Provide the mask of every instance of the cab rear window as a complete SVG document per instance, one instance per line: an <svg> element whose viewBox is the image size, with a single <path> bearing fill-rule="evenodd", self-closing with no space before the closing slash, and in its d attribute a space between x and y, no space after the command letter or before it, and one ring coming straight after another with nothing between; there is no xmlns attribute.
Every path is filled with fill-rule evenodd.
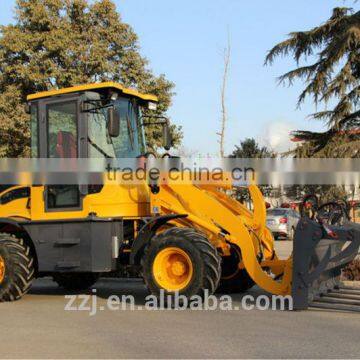
<svg viewBox="0 0 360 360"><path fill-rule="evenodd" d="M16 200L29 197L30 195L30 188L26 187L27 188L20 188L12 190L4 194L0 197L0 204L3 205L4 205L13 201Z"/></svg>

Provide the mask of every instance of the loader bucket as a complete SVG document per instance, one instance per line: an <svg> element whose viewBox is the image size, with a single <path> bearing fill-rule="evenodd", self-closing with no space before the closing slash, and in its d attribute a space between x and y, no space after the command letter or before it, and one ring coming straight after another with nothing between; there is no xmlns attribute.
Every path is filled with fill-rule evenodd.
<svg viewBox="0 0 360 360"><path fill-rule="evenodd" d="M294 310L302 310L311 307L339 310L360 311L360 289L348 288L342 286L340 282L341 270L348 264L358 255L360 246L360 224L348 222L341 226L326 225L326 227L314 221L307 217L303 217L299 222L295 233L293 255L293 267L292 288L293 306Z"/></svg>

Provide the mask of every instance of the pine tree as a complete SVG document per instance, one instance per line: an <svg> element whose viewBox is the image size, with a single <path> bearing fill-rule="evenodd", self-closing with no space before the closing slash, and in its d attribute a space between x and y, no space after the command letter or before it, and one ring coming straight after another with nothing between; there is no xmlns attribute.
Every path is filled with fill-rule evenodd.
<svg viewBox="0 0 360 360"><path fill-rule="evenodd" d="M246 138L245 140L240 142L240 146L236 145L234 150L232 154L231 153L230 158L268 158L273 157L276 155L266 147L262 147L252 138Z"/></svg>
<svg viewBox="0 0 360 360"><path fill-rule="evenodd" d="M317 105L321 103L327 104L331 100L338 101L332 110L325 110L311 115L315 119L325 121L329 130L324 133L317 133L305 131L298 131L294 133L295 137L306 142L295 151L297 156L338 157L359 157L360 136L358 130L360 123L359 99L360 91L360 12L349 8L335 8L331 17L323 24L308 31L295 32L291 33L288 39L280 43L270 50L266 58L266 64L272 64L276 57L292 55L297 64L297 68L281 76L279 82L292 84L295 79L301 79L305 81L306 87L299 96L298 105L302 104L306 97L311 96ZM301 61L309 59L316 59L311 65L300 66Z"/></svg>
<svg viewBox="0 0 360 360"><path fill-rule="evenodd" d="M240 140L240 145L235 145L235 148L229 158L241 158L245 159L256 158L273 158L277 155L265 146L261 146L257 143L255 139L251 138L247 138L241 142ZM234 191L234 197L242 203L250 201L250 195L248 189L241 187L237 187ZM263 194L268 194L273 190L272 186L264 185L259 187Z"/></svg>

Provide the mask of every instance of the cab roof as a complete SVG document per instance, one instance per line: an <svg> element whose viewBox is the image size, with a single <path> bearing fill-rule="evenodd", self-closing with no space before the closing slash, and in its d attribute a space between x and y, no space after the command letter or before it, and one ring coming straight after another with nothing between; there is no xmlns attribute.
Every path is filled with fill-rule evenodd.
<svg viewBox="0 0 360 360"><path fill-rule="evenodd" d="M81 85L55 90L45 91L30 95L27 98L28 101L36 100L45 98L67 94L80 92L100 90L108 89L112 89L118 92L128 95L136 97L142 100L147 101L158 102L158 98L156 96L148 94L143 94L133 89L126 88L122 85L118 83L112 82L106 82L102 83L97 83Z"/></svg>

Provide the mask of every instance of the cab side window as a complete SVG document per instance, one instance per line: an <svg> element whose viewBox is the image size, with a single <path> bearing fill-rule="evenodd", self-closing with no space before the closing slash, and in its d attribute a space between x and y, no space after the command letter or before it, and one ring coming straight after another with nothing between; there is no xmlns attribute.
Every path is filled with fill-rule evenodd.
<svg viewBox="0 0 360 360"><path fill-rule="evenodd" d="M77 101L69 101L69 102L50 104L47 107L48 139L48 154L49 158L77 158L78 154L77 137L78 139L77 128ZM80 196L78 186L74 185L51 185L47 187L47 209L59 209L79 207L80 205Z"/></svg>
<svg viewBox="0 0 360 360"><path fill-rule="evenodd" d="M77 102L68 102L66 103L54 104L48 105L47 109L48 127L48 154L50 158L77 158Z"/></svg>
<svg viewBox="0 0 360 360"><path fill-rule="evenodd" d="M39 138L38 121L38 107L34 105L35 106L31 106L31 158L35 158L39 157L39 141L38 136Z"/></svg>

